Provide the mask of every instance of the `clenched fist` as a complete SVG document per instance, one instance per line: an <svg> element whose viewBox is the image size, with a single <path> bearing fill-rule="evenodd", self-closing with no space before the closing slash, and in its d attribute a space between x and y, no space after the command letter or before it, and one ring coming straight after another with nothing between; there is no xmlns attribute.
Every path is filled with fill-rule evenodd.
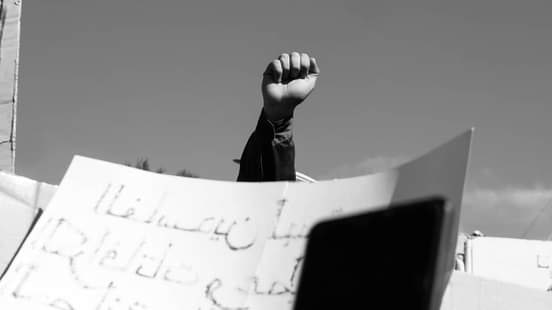
<svg viewBox="0 0 552 310"><path fill-rule="evenodd" d="M281 54L279 58L274 60L269 64L264 73L262 83L263 108L268 119L274 121L292 116L295 107L305 100L313 90L320 72L319 68L314 58L305 53L290 52Z"/></svg>

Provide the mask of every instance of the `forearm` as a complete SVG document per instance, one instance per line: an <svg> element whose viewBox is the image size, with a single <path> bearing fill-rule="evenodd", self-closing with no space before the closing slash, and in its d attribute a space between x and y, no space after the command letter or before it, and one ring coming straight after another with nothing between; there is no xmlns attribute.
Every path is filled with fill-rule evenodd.
<svg viewBox="0 0 552 310"><path fill-rule="evenodd" d="M255 130L247 142L240 161L240 169L237 181L295 181L296 177L295 168L295 149L292 134L292 119L295 108L305 100L313 90L320 73L316 60L305 53L291 52L293 53L282 53L278 58L271 61L264 71L261 85L263 101L263 109Z"/></svg>
<svg viewBox="0 0 552 310"><path fill-rule="evenodd" d="M263 181L295 181L295 148L292 135L292 118L270 123L262 111L255 130L250 137L245 147L240 160L240 169L238 177L238 181L260 182Z"/></svg>

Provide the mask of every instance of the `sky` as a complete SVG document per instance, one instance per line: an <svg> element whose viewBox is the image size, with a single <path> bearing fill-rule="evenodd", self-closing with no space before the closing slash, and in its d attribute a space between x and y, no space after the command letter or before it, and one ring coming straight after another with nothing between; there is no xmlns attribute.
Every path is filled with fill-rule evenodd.
<svg viewBox="0 0 552 310"><path fill-rule="evenodd" d="M552 224L552 122L552 59L551 1L472 0L458 1L335 0L277 1L158 1L124 0L110 1L24 0L22 18L16 164L16 173L53 184L59 183L74 154L121 163L147 157L154 168L162 167L173 173L184 168L209 179L234 180L238 169L231 159L238 158L261 110L260 79L265 66L282 52L303 51L316 58L322 70L316 89L296 111L294 133L297 150L296 167L317 180L358 175L400 164L426 152L471 127L475 128L463 213L466 230L478 229L493 235L547 238Z"/></svg>

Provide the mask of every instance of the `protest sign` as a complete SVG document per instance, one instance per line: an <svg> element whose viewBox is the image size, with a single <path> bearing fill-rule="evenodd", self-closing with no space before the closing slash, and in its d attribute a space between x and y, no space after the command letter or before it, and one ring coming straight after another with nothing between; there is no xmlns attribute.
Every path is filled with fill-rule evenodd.
<svg viewBox="0 0 552 310"><path fill-rule="evenodd" d="M419 159L388 171L355 178L319 182L313 184L284 182L242 183L203 180L162 175L83 157L75 157L56 194L0 284L0 296L15 309L37 308L78 309L209 309L214 308L289 309L292 304L303 258L304 246L308 232L314 223L324 218L387 207L391 202L431 195L443 195L459 211L472 132L468 131ZM405 253L405 268L417 268L406 265L409 253ZM449 245L454 249L455 239Z"/></svg>
<svg viewBox="0 0 552 310"><path fill-rule="evenodd" d="M277 207L275 203L267 206L266 201L277 201L281 193L281 187L258 184L233 183L174 177L141 171L120 165L79 157L75 157L57 192L0 285L1 291L18 300L45 306L72 309L106 309L120 307L128 308L167 309L197 308L205 304L223 304L230 307L242 305L247 292L245 277L253 273L266 238L274 225Z"/></svg>

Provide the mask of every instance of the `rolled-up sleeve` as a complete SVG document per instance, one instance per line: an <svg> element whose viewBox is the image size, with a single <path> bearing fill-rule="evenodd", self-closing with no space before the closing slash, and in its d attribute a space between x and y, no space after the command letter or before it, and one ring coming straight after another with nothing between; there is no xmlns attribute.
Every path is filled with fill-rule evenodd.
<svg viewBox="0 0 552 310"><path fill-rule="evenodd" d="M284 119L276 122L271 122L265 117L264 112L261 112L256 128L249 138L243 151L240 161L240 169L237 181L261 182L259 181L295 181L295 149L292 132L293 118Z"/></svg>

